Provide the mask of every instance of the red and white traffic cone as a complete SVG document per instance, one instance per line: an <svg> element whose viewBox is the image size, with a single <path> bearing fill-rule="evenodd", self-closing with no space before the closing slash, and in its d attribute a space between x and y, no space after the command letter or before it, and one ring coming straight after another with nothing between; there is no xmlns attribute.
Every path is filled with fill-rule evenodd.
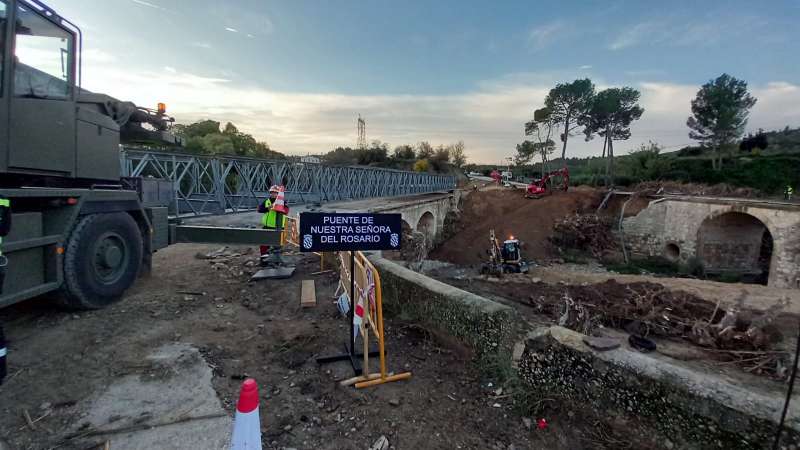
<svg viewBox="0 0 800 450"><path fill-rule="evenodd" d="M272 207L273 210L285 215L289 215L289 210L285 203L285 186L279 186L278 194L274 203Z"/></svg>
<svg viewBox="0 0 800 450"><path fill-rule="evenodd" d="M236 412L230 450L261 450L261 428L259 412L259 405L258 386L254 379L250 378L245 380L242 384Z"/></svg>

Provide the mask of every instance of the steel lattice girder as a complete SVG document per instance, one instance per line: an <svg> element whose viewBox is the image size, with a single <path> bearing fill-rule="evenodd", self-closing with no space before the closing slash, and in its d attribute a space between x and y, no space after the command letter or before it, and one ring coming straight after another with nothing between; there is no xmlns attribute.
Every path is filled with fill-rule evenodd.
<svg viewBox="0 0 800 450"><path fill-rule="evenodd" d="M151 177L171 180L173 184L173 201L170 209L172 213L201 215L252 210L266 197L270 186L274 184L283 184L287 190L287 201L291 203L325 202L378 197L390 197L451 190L455 188L455 177L378 168L356 167L338 167L319 164L217 156L209 157L184 154L154 152L127 148L120 151L120 161L123 177Z"/></svg>

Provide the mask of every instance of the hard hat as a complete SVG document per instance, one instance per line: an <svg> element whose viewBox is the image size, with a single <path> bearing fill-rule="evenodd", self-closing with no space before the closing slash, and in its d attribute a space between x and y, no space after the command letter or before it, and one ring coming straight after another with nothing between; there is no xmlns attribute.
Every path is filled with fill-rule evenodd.
<svg viewBox="0 0 800 450"><path fill-rule="evenodd" d="M272 193L276 193L280 192L280 187L277 185L273 185L269 188L269 192Z"/></svg>

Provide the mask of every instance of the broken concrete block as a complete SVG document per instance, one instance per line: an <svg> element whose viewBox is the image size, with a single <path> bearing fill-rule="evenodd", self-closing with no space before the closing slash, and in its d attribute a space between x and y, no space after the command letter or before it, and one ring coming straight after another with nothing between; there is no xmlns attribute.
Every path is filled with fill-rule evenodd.
<svg viewBox="0 0 800 450"><path fill-rule="evenodd" d="M582 341L591 348L598 351L606 351L615 349L619 348L621 344L619 340L614 338L605 337L585 336Z"/></svg>

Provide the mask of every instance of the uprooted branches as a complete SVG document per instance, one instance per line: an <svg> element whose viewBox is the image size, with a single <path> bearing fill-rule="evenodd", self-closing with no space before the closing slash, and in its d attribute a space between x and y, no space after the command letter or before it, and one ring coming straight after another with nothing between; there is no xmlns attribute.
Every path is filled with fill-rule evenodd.
<svg viewBox="0 0 800 450"><path fill-rule="evenodd" d="M761 314L743 309L744 294L737 300L736 305L724 310L717 305L682 291L671 291L658 284L648 283L620 284L613 280L600 284L584 286L568 286L560 297L552 295L529 296L529 303L551 317L563 326L587 334L592 334L602 327L622 329L637 335L662 338L683 339L707 350L711 356L725 364L734 364L749 372L774 376L784 378L789 355L786 351L772 351L775 344L781 340L781 335L773 323L786 305L785 299Z"/></svg>
<svg viewBox="0 0 800 450"><path fill-rule="evenodd" d="M584 251L590 251L593 256L601 257L606 250L613 249L616 245L612 232L612 226L608 219L595 214L575 214L566 217L556 222L553 227L553 234L550 239L553 244L560 248L569 248Z"/></svg>

